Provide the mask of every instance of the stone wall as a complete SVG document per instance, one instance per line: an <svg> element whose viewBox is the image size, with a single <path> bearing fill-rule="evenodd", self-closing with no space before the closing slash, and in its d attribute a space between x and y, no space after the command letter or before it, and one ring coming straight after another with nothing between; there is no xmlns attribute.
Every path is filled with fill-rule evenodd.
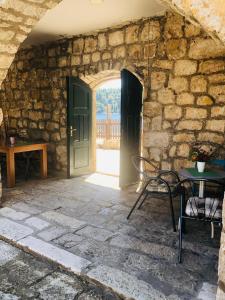
<svg viewBox="0 0 225 300"><path fill-rule="evenodd" d="M20 45L25 39L30 32L33 27L45 13L49 9L53 7L61 1L59 0L24 0L6 0L2 3L0 3L0 85L5 77L10 66L17 52Z"/></svg>
<svg viewBox="0 0 225 300"><path fill-rule="evenodd" d="M131 70L142 80L145 89L143 110L144 118L144 154L163 168L177 168L189 165L188 155L191 142L211 143L220 149L220 153L224 156L225 102L225 48L217 44L197 27L190 24L178 15L169 13L165 16L142 20L126 25L92 34L59 41L55 43L22 50L18 52L5 80L2 87L1 98L3 109L8 111L10 119L10 128L19 135L34 140L43 140L50 143L49 149L50 159L56 169L66 171L66 76L71 75L89 79L106 71L120 70L124 68Z"/></svg>

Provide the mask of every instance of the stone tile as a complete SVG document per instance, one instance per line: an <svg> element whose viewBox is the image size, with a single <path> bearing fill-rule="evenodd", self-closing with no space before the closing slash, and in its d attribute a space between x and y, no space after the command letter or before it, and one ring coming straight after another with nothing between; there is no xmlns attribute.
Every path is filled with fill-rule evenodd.
<svg viewBox="0 0 225 300"><path fill-rule="evenodd" d="M217 287L216 285L213 285L206 282L203 282L203 284L201 288L197 297L197 299L202 300L214 300L216 299Z"/></svg>
<svg viewBox="0 0 225 300"><path fill-rule="evenodd" d="M171 261L172 260L177 256L176 252L171 248L167 246L158 244L156 243L148 242L126 235L119 235L117 236L112 238L111 242L110 240L110 245L115 246L122 248L134 250L149 254L155 257L162 258L164 258Z"/></svg>
<svg viewBox="0 0 225 300"><path fill-rule="evenodd" d="M41 216L46 219L50 221L54 222L60 225L65 227L69 227L75 230L79 229L85 225L85 222L77 220L77 219L64 215L54 211L48 211L43 213L42 212Z"/></svg>
<svg viewBox="0 0 225 300"><path fill-rule="evenodd" d="M5 217L9 218L16 221L22 220L28 218L30 215L26 213L17 211L13 209L8 207L3 207L5 208L0 209L0 215L4 216Z"/></svg>
<svg viewBox="0 0 225 300"><path fill-rule="evenodd" d="M12 240L16 241L21 239L33 233L33 231L32 229L28 227L17 223L8 219L4 218L0 218L0 236L1 236L10 240Z"/></svg>
<svg viewBox="0 0 225 300"><path fill-rule="evenodd" d="M113 233L107 230L100 228L91 226L87 226L83 228L77 231L76 230L76 234L84 236L90 238L100 241L104 242L105 241L113 235Z"/></svg>
<svg viewBox="0 0 225 300"><path fill-rule="evenodd" d="M91 278L100 282L111 288L115 291L124 296L129 298L133 298L137 300L150 300L150 294L151 296L151 300L167 300L166 296L154 288L150 285L122 271L116 269L101 265L96 268L89 271L87 275Z"/></svg>
<svg viewBox="0 0 225 300"><path fill-rule="evenodd" d="M91 262L87 260L73 254L69 252L52 245L39 239L30 236L23 239L18 242L18 244L29 249L33 252L41 256L43 256L55 262L76 273L82 273L80 272L91 264Z"/></svg>
<svg viewBox="0 0 225 300"><path fill-rule="evenodd" d="M39 295L40 299L53 300L58 299L63 300L74 299L76 295L77 295L82 292L83 289L80 282L74 278L65 274L64 274L56 272L46 277L38 283L33 286L32 286L31 290L36 291Z"/></svg>
<svg viewBox="0 0 225 300"><path fill-rule="evenodd" d="M37 236L46 241L50 241L59 237L66 233L68 233L68 228L61 227L57 226L54 226L38 233Z"/></svg>
<svg viewBox="0 0 225 300"><path fill-rule="evenodd" d="M3 241L0 241L0 266L5 264L6 263L10 261L19 255L21 252L20 250L8 244ZM1 300L1 296L0 298Z"/></svg>
<svg viewBox="0 0 225 300"><path fill-rule="evenodd" d="M34 205L31 204L31 205L24 202L19 202L14 204L13 203L12 208L18 211L21 211L29 214L32 215L40 214L44 209L39 208Z"/></svg>
<svg viewBox="0 0 225 300"><path fill-rule="evenodd" d="M26 225L33 227L36 229L41 230L45 228L50 226L50 223L47 222L39 218L35 217L32 217L28 219L25 222Z"/></svg>
<svg viewBox="0 0 225 300"><path fill-rule="evenodd" d="M0 299L3 300L20 300L18 299L20 298L15 295L10 294L8 293L4 293L0 291Z"/></svg>
<svg viewBox="0 0 225 300"><path fill-rule="evenodd" d="M81 236L80 236L72 233L68 233L64 235L63 235L60 237L52 241L56 244L58 244L64 247L65 248L70 248L80 243L84 238Z"/></svg>

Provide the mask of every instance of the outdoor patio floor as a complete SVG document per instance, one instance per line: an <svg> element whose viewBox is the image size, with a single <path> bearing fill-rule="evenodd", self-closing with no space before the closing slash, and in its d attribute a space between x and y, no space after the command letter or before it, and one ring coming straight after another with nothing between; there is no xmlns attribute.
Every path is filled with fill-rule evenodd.
<svg viewBox="0 0 225 300"><path fill-rule="evenodd" d="M164 199L148 199L142 209L134 212L128 222L126 217L137 196L134 188L124 191L110 187L110 178L100 175L71 179L52 178L45 180L31 180L17 184L16 188L4 190L4 208L0 210L0 237L14 242L14 244L57 262L76 273L80 273L111 288L122 295L140 300L165 299L171 300L186 299L215 299L217 279L217 268L219 241L219 232L217 229L215 239L210 239L210 228L200 224L187 223L187 233L184 237L184 260L182 264L178 264L177 257L178 234L173 232L168 211L168 202ZM178 198L175 202L176 214L178 216ZM104 183L106 177L105 186L97 185Z"/></svg>

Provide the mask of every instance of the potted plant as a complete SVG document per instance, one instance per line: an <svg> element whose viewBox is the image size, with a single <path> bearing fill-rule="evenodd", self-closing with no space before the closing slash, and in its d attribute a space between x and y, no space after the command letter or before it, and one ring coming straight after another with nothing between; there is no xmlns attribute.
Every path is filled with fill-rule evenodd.
<svg viewBox="0 0 225 300"><path fill-rule="evenodd" d="M197 163L197 166L198 172L204 172L206 163L208 161L211 159L214 153L215 149L212 148L214 147L209 146L209 147L202 145L193 145L190 151L190 158L192 161Z"/></svg>

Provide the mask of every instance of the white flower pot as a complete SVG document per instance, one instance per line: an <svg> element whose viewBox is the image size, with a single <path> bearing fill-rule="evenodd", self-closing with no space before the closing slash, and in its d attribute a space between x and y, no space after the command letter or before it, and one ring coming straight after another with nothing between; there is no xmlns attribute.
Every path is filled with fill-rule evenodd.
<svg viewBox="0 0 225 300"><path fill-rule="evenodd" d="M198 172L202 173L203 171L204 173L205 167L205 162L199 162L198 160L197 165Z"/></svg>

